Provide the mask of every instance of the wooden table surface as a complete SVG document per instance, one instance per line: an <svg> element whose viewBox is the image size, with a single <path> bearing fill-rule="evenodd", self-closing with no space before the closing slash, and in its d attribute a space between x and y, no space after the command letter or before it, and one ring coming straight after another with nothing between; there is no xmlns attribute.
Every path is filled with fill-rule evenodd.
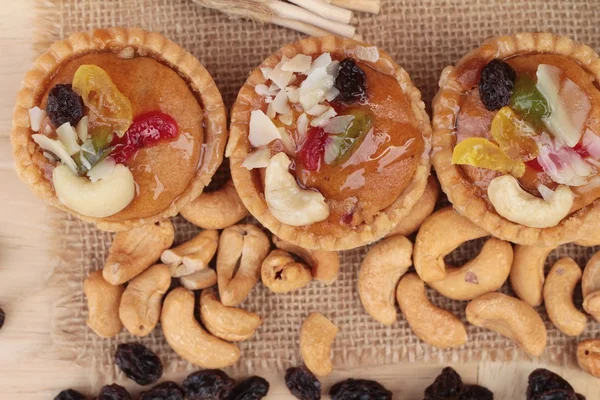
<svg viewBox="0 0 600 400"><path fill-rule="evenodd" d="M35 58L32 50L33 22L32 0L17 0L3 5L0 10L0 106L0 303L7 315L5 326L0 332L0 399L52 399L62 389L72 387L89 394L92 386L89 370L70 362L59 361L51 349L50 326L55 294L45 288L45 282L51 274L54 261L49 253L49 244L52 231L48 224L48 210L44 203L34 197L28 188L19 181L14 171L9 137L14 100L24 74ZM431 364L398 364L394 365L348 370L337 370L323 382L326 388L336 381L349 377L375 379L393 391L396 399L421 400L423 391L444 366ZM540 365L529 362L513 362L509 363L483 362L454 365L467 383L478 383L491 389L499 400L525 399L527 374ZM564 376L576 389L590 400L600 400L600 381L574 368L552 367L554 371ZM265 375L271 383L270 399L291 399L280 374ZM123 382L134 392L138 393L139 387ZM184 377L172 377L180 381Z"/></svg>

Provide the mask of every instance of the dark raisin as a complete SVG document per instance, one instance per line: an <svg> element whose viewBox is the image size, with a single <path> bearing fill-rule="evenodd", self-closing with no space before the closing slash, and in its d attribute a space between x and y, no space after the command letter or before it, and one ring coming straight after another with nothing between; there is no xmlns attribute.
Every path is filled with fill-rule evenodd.
<svg viewBox="0 0 600 400"><path fill-rule="evenodd" d="M285 376L285 381L286 385L292 394L297 398L301 400L319 400L321 397L321 384L317 377L305 368L297 367L287 369Z"/></svg>
<svg viewBox="0 0 600 400"><path fill-rule="evenodd" d="M466 385L460 395L459 400L493 400L494 396L492 392L486 388L481 386L475 385Z"/></svg>
<svg viewBox="0 0 600 400"><path fill-rule="evenodd" d="M85 396L79 392L72 389L68 389L60 392L54 399L55 400L86 400L86 396Z"/></svg>
<svg viewBox="0 0 600 400"><path fill-rule="evenodd" d="M366 78L365 74L352 58L347 58L341 61L338 74L335 80L334 86L340 91L338 98L345 102L353 102L358 101L363 102L367 100L366 85Z"/></svg>
<svg viewBox="0 0 600 400"><path fill-rule="evenodd" d="M204 370L190 374L183 382L183 387L185 395L188 400L219 400L226 399L230 394L235 383L236 382L224 372L220 370Z"/></svg>
<svg viewBox="0 0 600 400"><path fill-rule="evenodd" d="M578 400L577 396L574 392L567 389L555 389L547 391L534 398L536 400Z"/></svg>
<svg viewBox="0 0 600 400"><path fill-rule="evenodd" d="M540 400L543 394L555 390L564 390L574 395L574 390L568 382L558 375L546 369L535 369L528 377L527 400Z"/></svg>
<svg viewBox="0 0 600 400"><path fill-rule="evenodd" d="M75 126L83 116L84 106L82 98L72 90L72 86L69 84L56 84L50 91L48 95L46 110L48 116L54 125L58 127L68 122L73 126Z"/></svg>
<svg viewBox="0 0 600 400"><path fill-rule="evenodd" d="M4 310L0 307L0 330L3 326L5 321L5 314Z"/></svg>
<svg viewBox="0 0 600 400"><path fill-rule="evenodd" d="M509 64L497 59L493 59L483 68L479 84L479 91L480 97L486 109L490 111L497 110L509 104L516 78L516 72Z"/></svg>
<svg viewBox="0 0 600 400"><path fill-rule="evenodd" d="M117 366L131 379L140 385L148 385L156 382L162 376L163 370L163 366L159 357L152 351L143 345L136 343L129 343L125 344L120 344L117 349L115 356Z"/></svg>
<svg viewBox="0 0 600 400"><path fill-rule="evenodd" d="M227 398L227 400L259 400L266 396L269 390L270 386L268 381L261 377L256 376L252 376L239 384L233 389L231 393Z"/></svg>
<svg viewBox="0 0 600 400"><path fill-rule="evenodd" d="M332 386L329 392L332 400L361 400L365 399L374 400L392 400L392 392L387 389L377 382L370 380L354 379L350 378L343 381L339 382Z"/></svg>
<svg viewBox="0 0 600 400"><path fill-rule="evenodd" d="M576 396L577 400L586 400L585 396L582 395L577 393Z"/></svg>
<svg viewBox="0 0 600 400"><path fill-rule="evenodd" d="M125 388L121 386L116 384L108 385L102 387L96 400L133 400L132 396L128 392Z"/></svg>
<svg viewBox="0 0 600 400"><path fill-rule="evenodd" d="M142 392L140 395L140 400L184 400L184 395L182 389L174 382L165 382L153 387L152 389L146 392Z"/></svg>
<svg viewBox="0 0 600 400"><path fill-rule="evenodd" d="M460 394L463 392L464 386L461 378L455 370L450 367L446 367L430 386L426 388L424 400L454 400L458 399Z"/></svg>

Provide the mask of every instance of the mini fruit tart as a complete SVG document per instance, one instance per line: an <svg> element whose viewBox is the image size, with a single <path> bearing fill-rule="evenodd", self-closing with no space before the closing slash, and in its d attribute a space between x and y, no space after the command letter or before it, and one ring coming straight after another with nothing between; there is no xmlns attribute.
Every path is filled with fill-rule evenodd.
<svg viewBox="0 0 600 400"><path fill-rule="evenodd" d="M328 36L306 39L286 46L263 62L250 76L240 91L231 113L231 135L226 152L229 158L234 184L246 207L262 224L279 237L305 248L327 250L351 249L374 241L388 234L410 210L423 193L430 170L429 158L431 130L420 92L414 87L407 73L382 51L356 41Z"/></svg>
<svg viewBox="0 0 600 400"><path fill-rule="evenodd" d="M439 91L433 102L433 163L442 187L456 210L496 237L525 245L553 246L581 238L600 216L600 98L600 61L598 55L589 47L566 38L544 33L522 33L517 35L492 38L460 60L457 65L448 67L442 72Z"/></svg>
<svg viewBox="0 0 600 400"><path fill-rule="evenodd" d="M27 73L17 99L13 120L12 142L17 171L24 182L28 183L35 193L49 203L86 221L95 222L100 229L118 231L177 215L179 210L201 194L221 162L227 137L225 108L220 94L210 75L196 58L179 46L159 34L136 29L110 28L75 34L55 44L35 62L35 67Z"/></svg>

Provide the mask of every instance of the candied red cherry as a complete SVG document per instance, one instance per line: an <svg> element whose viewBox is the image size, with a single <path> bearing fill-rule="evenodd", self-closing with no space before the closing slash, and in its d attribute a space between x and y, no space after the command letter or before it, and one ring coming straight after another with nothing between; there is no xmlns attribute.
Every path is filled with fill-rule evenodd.
<svg viewBox="0 0 600 400"><path fill-rule="evenodd" d="M516 72L510 65L503 61L497 59L493 59L483 68L479 84L479 91L480 97L486 109L490 111L497 110L505 106L509 105L516 78Z"/></svg>
<svg viewBox="0 0 600 400"><path fill-rule="evenodd" d="M322 127L313 127L308 131L306 140L298 155L299 159L307 170L312 171L316 171L320 168L323 157L328 136Z"/></svg>
<svg viewBox="0 0 600 400"><path fill-rule="evenodd" d="M67 122L74 126L80 121L83 116L84 106L82 98L72 89L72 85L68 84L56 84L50 91L48 95L46 109L47 115L55 126L58 127Z"/></svg>
<svg viewBox="0 0 600 400"><path fill-rule="evenodd" d="M365 74L352 58L346 58L340 62L339 72L335 80L334 86L340 91L338 98L345 102L363 102L367 100L366 85L366 76Z"/></svg>

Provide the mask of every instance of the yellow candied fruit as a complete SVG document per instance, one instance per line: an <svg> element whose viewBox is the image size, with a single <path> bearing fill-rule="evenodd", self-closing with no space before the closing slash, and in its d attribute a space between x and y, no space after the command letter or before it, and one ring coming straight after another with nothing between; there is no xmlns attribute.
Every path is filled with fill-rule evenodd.
<svg viewBox="0 0 600 400"><path fill-rule="evenodd" d="M122 137L125 133L131 124L133 119L133 111L131 101L122 93L121 93L108 74L101 68L95 65L82 65L77 70L73 78L72 86L73 90L81 96L85 105L90 109L90 113L94 120L102 124L110 125L117 136Z"/></svg>
<svg viewBox="0 0 600 400"><path fill-rule="evenodd" d="M452 161L453 164L471 165L471 166L484 168L510 174L519 178L523 176L525 172L525 164L520 161L514 161L503 151L495 144L488 140L483 138L476 137L474 138L467 138L456 145L453 152Z"/></svg>
<svg viewBox="0 0 600 400"><path fill-rule="evenodd" d="M536 158L539 152L538 147L534 139L536 132L525 122L518 118L510 107L506 106L499 110L493 119L491 126L491 134L495 142L499 145L500 149L513 160L518 161L525 162Z"/></svg>

